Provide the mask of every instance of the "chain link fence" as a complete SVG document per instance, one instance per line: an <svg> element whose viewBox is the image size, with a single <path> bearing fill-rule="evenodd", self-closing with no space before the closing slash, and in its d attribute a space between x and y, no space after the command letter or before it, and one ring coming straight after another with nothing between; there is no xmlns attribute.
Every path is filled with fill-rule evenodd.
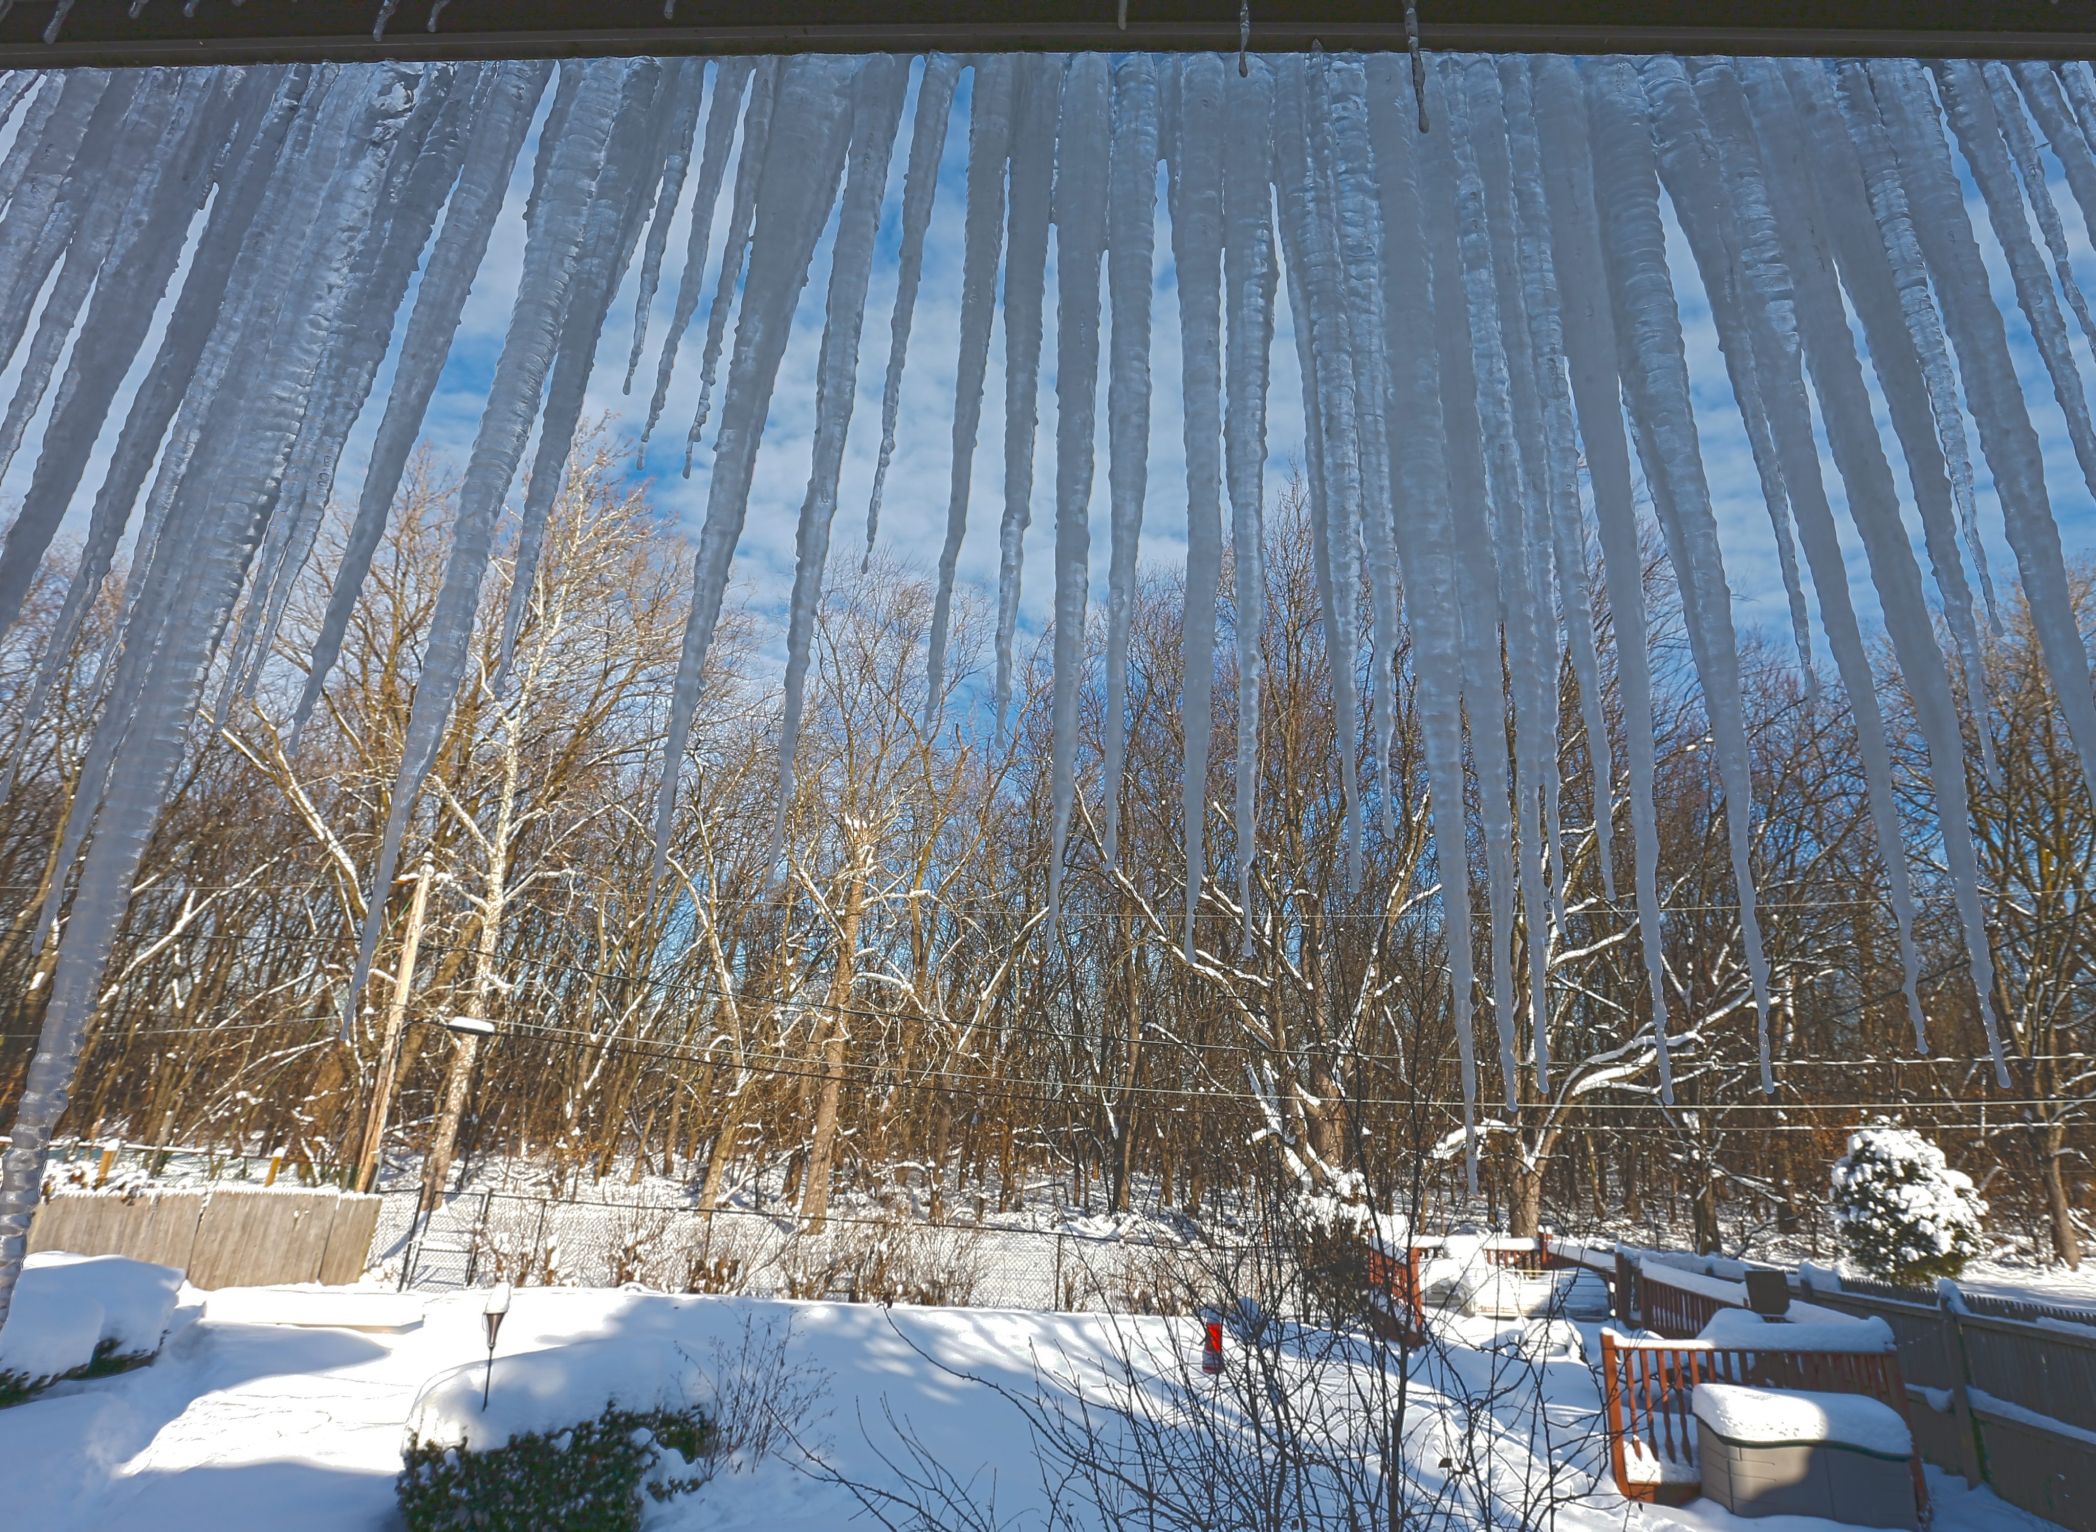
<svg viewBox="0 0 2096 1532"><path fill-rule="evenodd" d="M1232 1266L1250 1269L1278 1247L1246 1243L1227 1246L1143 1235L1101 1235L978 1224L932 1223L903 1214L834 1213L820 1232L806 1232L793 1218L744 1210L578 1201L489 1190L460 1194L418 1223L414 1194L388 1195L374 1237L371 1262L404 1288L440 1291L504 1281L525 1285L619 1286L630 1282L658 1291L1051 1311L1175 1312Z"/></svg>

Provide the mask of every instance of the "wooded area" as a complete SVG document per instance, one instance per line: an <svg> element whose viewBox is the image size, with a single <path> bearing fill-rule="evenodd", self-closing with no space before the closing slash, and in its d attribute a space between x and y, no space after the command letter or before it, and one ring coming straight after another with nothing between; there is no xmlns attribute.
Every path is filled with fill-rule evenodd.
<svg viewBox="0 0 2096 1532"><path fill-rule="evenodd" d="M715 643L662 884L650 877L663 710L681 642L689 552L600 444L579 453L535 579L512 674L495 685L507 583L489 579L475 668L416 812L375 975L343 1040L345 988L447 542L448 486L424 470L378 557L320 709L300 738L281 731L334 560L315 558L254 694L220 693L139 877L65 1128L150 1142L281 1144L306 1178L370 1185L382 1130L391 1162L518 1156L578 1177L685 1177L705 1208L755 1193L820 1226L835 1195L908 1189L935 1211L1011 1207L1047 1174L1092 1208L1212 1209L1276 1163L1327 1183L1396 1131L1445 1144L1428 1169L1437 1199L1461 1200L1461 1114L1439 884L1406 654L1391 656L1397 736L1386 781L1367 738L1337 740L1312 538L1298 491L1268 506L1258 853L1245 903L1232 839L1237 685L1225 571L1205 837L1211 873L1189 905L1180 822L1183 600L1174 579L1149 578L1135 596L1125 788L1117 806L1098 802L1104 665L1083 695L1087 744L1058 921L1050 922L1048 661L1021 669L1008 736L988 706L986 615L960 611L941 696L925 695L931 583L883 559L835 575L821 612L798 761L775 860L780 695L766 612L746 610ZM1878 686L1901 779L1934 1058L1917 1057L1850 712L1831 677L1812 688L1787 640L1755 639L1743 655L1755 770L1754 865L1772 977L1777 1096L1764 1098L1718 784L1662 558L1646 576L1654 616L1661 891L1678 1108L1660 1107L1626 804L1590 802L1587 718L1569 660L1560 666L1559 858L1533 813L1509 846L1487 838L1475 772L1469 805L1486 1206L1474 1210L1527 1233L1540 1221L1679 1218L1702 1247L1817 1219L1828 1166L1854 1123L1885 1112L1934 1137L1992 1200L1993 1228L2072 1262L2091 1211L2091 804L2018 609L1986 643L1987 708L1960 697L2013 1085L1994 1084L1934 840L1925 753L1888 655ZM67 893L55 833L78 774L120 593L57 672L58 730L26 734L23 708L66 585L48 569L23 621L0 640L0 735L14 770L0 804L0 1122L11 1114L38 1026L52 946L34 947L41 912ZM1507 964L1519 1010L1542 984L1551 1073L1539 1084L1524 1026L1510 1114L1488 983ZM1517 902L1489 911L1483 866L1543 854L1557 906L1541 931ZM1366 804L1364 876L1349 893L1341 765L1350 755ZM1602 614L1603 716L1618 736L1612 634ZM1471 747L1505 752L1505 734L1472 718ZM491 1038L444 1030L459 1015L495 1022ZM1596 817L1622 886L1607 897ZM1487 915L1512 935L1495 959Z"/></svg>

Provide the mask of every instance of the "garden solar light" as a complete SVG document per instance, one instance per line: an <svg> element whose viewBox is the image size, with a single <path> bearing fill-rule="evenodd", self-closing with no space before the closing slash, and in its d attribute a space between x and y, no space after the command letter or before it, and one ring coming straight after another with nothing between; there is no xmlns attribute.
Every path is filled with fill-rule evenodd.
<svg viewBox="0 0 2096 1532"><path fill-rule="evenodd" d="M502 1282L491 1290L484 1305L483 1318L487 1350L487 1361L484 1373L483 1412L487 1408L491 1386L492 1363L500 1328L509 1308L512 1292L509 1282Z"/></svg>

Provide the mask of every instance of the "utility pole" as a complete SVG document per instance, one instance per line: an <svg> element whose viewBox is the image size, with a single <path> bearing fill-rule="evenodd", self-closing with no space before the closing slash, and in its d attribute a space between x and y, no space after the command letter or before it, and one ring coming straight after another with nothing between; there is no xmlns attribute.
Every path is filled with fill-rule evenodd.
<svg viewBox="0 0 2096 1532"><path fill-rule="evenodd" d="M408 1000L413 984L433 870L426 854L411 878L415 885L410 905L399 963L382 1033L376 1077L362 1137L354 1182L356 1192L372 1191L380 1167L382 1143L397 1075Z"/></svg>

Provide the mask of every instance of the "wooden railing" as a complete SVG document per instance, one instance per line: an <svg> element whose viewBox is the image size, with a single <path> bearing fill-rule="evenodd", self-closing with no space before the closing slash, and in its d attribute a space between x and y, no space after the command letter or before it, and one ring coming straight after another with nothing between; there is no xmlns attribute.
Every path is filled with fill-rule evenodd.
<svg viewBox="0 0 2096 1532"><path fill-rule="evenodd" d="M1698 1382L1720 1382L1767 1388L1862 1394L1881 1401L1909 1421L1904 1383L1896 1352L1791 1351L1718 1345L1700 1341L1630 1340L1604 1329L1601 1335L1601 1361L1612 1470L1617 1489L1629 1500L1679 1503L1695 1496L1700 1483L1692 1399ZM1919 1457L1911 1458L1917 1509L1926 1513L1927 1497Z"/></svg>
<svg viewBox="0 0 2096 1532"><path fill-rule="evenodd" d="M1648 1265L1640 1269L1638 1287L1640 1324L1663 1337L1684 1339L1697 1336L1721 1310L1744 1306L1738 1301L1670 1282L1666 1270Z"/></svg>

